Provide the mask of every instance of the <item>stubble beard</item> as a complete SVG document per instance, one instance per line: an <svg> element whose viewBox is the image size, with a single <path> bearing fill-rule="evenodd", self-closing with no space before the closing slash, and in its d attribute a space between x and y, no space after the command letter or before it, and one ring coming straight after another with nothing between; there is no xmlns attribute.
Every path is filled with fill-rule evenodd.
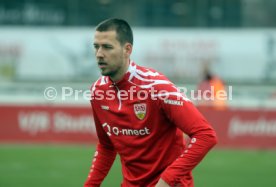
<svg viewBox="0 0 276 187"><path fill-rule="evenodd" d="M101 70L103 69L100 70L102 75L104 76L108 76L112 78L113 77L114 77L118 74L121 67L117 67L116 69L112 70L105 69Z"/></svg>

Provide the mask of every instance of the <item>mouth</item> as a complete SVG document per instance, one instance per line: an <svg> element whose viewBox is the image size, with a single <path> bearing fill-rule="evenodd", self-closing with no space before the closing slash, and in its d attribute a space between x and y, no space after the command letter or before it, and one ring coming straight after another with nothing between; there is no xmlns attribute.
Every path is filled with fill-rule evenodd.
<svg viewBox="0 0 276 187"><path fill-rule="evenodd" d="M98 67L101 68L105 68L107 65L107 63L103 62L98 62Z"/></svg>

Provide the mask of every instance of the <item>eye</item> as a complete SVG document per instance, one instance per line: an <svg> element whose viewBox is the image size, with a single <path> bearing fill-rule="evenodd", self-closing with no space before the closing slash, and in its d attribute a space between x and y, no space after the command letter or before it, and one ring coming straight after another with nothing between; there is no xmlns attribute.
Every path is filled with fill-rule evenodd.
<svg viewBox="0 0 276 187"><path fill-rule="evenodd" d="M107 44L102 46L104 47L102 48L108 49L112 49L114 47L112 46Z"/></svg>
<svg viewBox="0 0 276 187"><path fill-rule="evenodd" d="M99 45L95 44L94 45L94 49L98 49L99 47Z"/></svg>

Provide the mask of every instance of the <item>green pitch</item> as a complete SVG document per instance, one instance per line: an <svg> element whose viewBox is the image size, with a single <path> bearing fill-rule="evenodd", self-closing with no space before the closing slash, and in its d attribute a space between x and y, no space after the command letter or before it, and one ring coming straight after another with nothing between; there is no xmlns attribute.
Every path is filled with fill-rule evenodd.
<svg viewBox="0 0 276 187"><path fill-rule="evenodd" d="M0 187L33 187L37 186L42 187L81 187L87 176L91 160L94 150L93 146L73 146L41 145L0 145ZM222 150L214 149L202 162L194 171L195 187L259 187L264 186L266 187L275 186L276 182L276 151L258 150L260 151L240 150ZM120 186L120 182L122 178L118 157L102 187L115 187Z"/></svg>

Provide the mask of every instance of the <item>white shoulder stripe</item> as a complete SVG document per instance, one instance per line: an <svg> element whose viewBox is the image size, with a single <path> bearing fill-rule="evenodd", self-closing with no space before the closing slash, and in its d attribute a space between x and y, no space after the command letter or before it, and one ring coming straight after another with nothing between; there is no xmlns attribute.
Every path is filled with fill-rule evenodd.
<svg viewBox="0 0 276 187"><path fill-rule="evenodd" d="M91 90L92 94L95 90L96 85L100 79L98 79L93 85L92 89Z"/></svg>
<svg viewBox="0 0 276 187"><path fill-rule="evenodd" d="M100 85L103 85L107 83L106 78L107 77L103 76L102 75Z"/></svg>
<svg viewBox="0 0 276 187"><path fill-rule="evenodd" d="M154 82L150 84L144 85L140 85L141 88L149 88L156 85L167 84L165 85L170 84L172 84L168 81L164 80L154 80Z"/></svg>
<svg viewBox="0 0 276 187"><path fill-rule="evenodd" d="M129 72L130 72L129 80L131 80L134 76L139 79L142 80L147 80L145 79L144 79L140 76L156 76L161 75L157 72L154 72L147 69L149 71L145 72L142 71L136 68L138 67L135 64L134 66L130 65L128 71Z"/></svg>
<svg viewBox="0 0 276 187"><path fill-rule="evenodd" d="M134 72L132 76L133 77L134 77L142 81L151 82L159 82L166 83L170 83L170 81L164 80L149 79L141 77L140 75L135 72Z"/></svg>
<svg viewBox="0 0 276 187"><path fill-rule="evenodd" d="M136 72L141 75L144 76L156 76L161 75L157 72L153 72L149 70L147 72L143 72L143 71L137 69Z"/></svg>
<svg viewBox="0 0 276 187"><path fill-rule="evenodd" d="M135 73L134 74L133 76L138 79L142 81L151 82L155 81L152 79L148 79L144 78L139 75Z"/></svg>
<svg viewBox="0 0 276 187"><path fill-rule="evenodd" d="M153 78L148 78L148 76L152 76L155 77L161 75L157 72L154 72L147 69L147 72L144 72L140 70L138 70L136 65L130 65L128 71L130 74L128 81L133 84L142 88L149 88L155 85L166 84L171 84L171 82L167 80L163 80L157 79L157 80ZM137 79L142 81L143 82L142 85L138 85L133 82L132 79L135 77ZM145 77L142 77L143 76Z"/></svg>
<svg viewBox="0 0 276 187"><path fill-rule="evenodd" d="M130 65L128 70L130 73L129 80L128 78L129 82L133 77L135 73L136 75L136 65L132 66L133 65Z"/></svg>

